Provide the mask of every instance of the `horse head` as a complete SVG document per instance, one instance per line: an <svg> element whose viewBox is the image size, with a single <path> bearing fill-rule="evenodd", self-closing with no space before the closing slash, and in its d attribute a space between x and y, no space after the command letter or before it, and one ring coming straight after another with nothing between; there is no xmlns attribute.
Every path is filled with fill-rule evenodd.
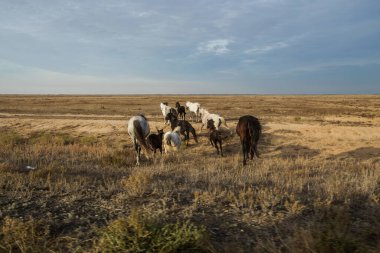
<svg viewBox="0 0 380 253"><path fill-rule="evenodd" d="M207 129L211 129L209 130L215 129L214 120L213 119L209 119L208 121L207 119Z"/></svg>

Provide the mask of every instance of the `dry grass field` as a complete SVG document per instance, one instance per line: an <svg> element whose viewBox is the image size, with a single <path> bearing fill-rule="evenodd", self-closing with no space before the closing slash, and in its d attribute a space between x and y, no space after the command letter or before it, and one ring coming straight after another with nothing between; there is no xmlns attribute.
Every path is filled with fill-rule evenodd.
<svg viewBox="0 0 380 253"><path fill-rule="evenodd" d="M380 95L340 96L4 96L0 97L0 252L380 252ZM125 126L129 117L143 112L148 119L152 129L165 126L158 103L166 100L172 107L177 100L184 104L187 100L200 103L204 107L225 117L230 128L234 133L238 117L248 114L258 117L263 125L263 134L258 146L261 157L253 160L243 167L239 141L235 134L223 142L225 157L219 157L208 142L205 130L199 134L200 123L193 123L200 136L198 145L191 139L189 146L182 146L177 154L156 155L155 159L142 159L141 167L135 166L135 154Z"/></svg>

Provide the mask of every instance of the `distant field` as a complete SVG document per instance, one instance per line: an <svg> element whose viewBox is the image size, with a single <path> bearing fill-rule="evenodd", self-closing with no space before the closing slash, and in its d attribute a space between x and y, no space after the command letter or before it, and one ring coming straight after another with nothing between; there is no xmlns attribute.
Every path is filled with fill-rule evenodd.
<svg viewBox="0 0 380 253"><path fill-rule="evenodd" d="M164 249L163 252L173 252L191 248L191 252L380 252L380 95L310 96L9 96L1 95L0 100L0 252L124 252L129 248L131 252ZM176 100L183 104L187 101L198 102L210 111L224 116L233 133L239 116L250 114L258 117L263 125L263 135L259 143L261 158L252 160L243 168L238 137L234 135L224 141L225 158L218 157L208 141L205 129L200 135L200 144L195 144L192 138L188 147L184 145L177 154L159 155L153 160L143 159L140 167L135 167L135 154L125 126L129 117L142 113L148 118L152 131L165 124L158 104L165 101L174 107ZM199 132L200 123L192 123Z"/></svg>

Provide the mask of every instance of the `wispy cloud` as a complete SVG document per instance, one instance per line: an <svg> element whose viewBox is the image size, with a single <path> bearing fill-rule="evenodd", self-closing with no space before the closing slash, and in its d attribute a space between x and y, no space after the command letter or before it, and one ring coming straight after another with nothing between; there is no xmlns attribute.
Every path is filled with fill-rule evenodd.
<svg viewBox="0 0 380 253"><path fill-rule="evenodd" d="M376 65L380 65L380 59L342 59L338 60L332 60L327 62L311 64L307 64L302 66L293 68L288 70L282 73L288 72L286 73L297 72L312 72L319 71L322 69L341 67L348 67L346 66L355 67L359 66Z"/></svg>
<svg viewBox="0 0 380 253"><path fill-rule="evenodd" d="M131 14L132 17L141 18L149 17L158 13L154 11L132 11Z"/></svg>
<svg viewBox="0 0 380 253"><path fill-rule="evenodd" d="M234 41L227 39L218 39L216 40L212 40L205 42L201 43L198 47L198 51L202 53L211 53L217 55L222 55L230 52L231 50L227 47Z"/></svg>
<svg viewBox="0 0 380 253"><path fill-rule="evenodd" d="M274 50L285 48L289 46L289 44L284 42L275 42L277 43L269 44L264 46L258 47L254 47L250 49L243 51L247 54L262 54L267 53Z"/></svg>

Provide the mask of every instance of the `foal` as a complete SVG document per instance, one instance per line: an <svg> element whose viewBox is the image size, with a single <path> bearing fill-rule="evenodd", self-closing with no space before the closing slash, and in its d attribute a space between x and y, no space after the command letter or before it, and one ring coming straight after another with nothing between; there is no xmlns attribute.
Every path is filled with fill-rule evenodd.
<svg viewBox="0 0 380 253"><path fill-rule="evenodd" d="M166 132L163 137L163 142L165 153L167 154L168 152L179 151L181 145L180 130L180 126L178 126L172 131Z"/></svg>
<svg viewBox="0 0 380 253"><path fill-rule="evenodd" d="M159 149L162 156L162 140L164 133L163 129L157 129L157 134L150 134L147 138L147 143L154 152L154 156L155 154L157 149Z"/></svg>
<svg viewBox="0 0 380 253"><path fill-rule="evenodd" d="M170 121L171 129L173 130L178 126L180 126L180 133L185 137L186 145L188 145L190 132L191 132L194 139L197 144L198 142L198 141L195 129L194 128L188 121L184 120L178 120L178 118L174 115L172 113L168 113L168 114L165 119L165 120Z"/></svg>
<svg viewBox="0 0 380 253"><path fill-rule="evenodd" d="M179 118L183 120L185 120L186 111L185 106L181 106L179 102L176 102L176 106Z"/></svg>
<svg viewBox="0 0 380 253"><path fill-rule="evenodd" d="M219 148L220 146L220 152L222 157L223 157L222 140L221 134L220 131L215 128L214 121L215 120L211 119L207 121L207 129L209 129L209 140L212 146L213 146L217 149L217 153L219 156ZM219 143L219 147L218 146Z"/></svg>

